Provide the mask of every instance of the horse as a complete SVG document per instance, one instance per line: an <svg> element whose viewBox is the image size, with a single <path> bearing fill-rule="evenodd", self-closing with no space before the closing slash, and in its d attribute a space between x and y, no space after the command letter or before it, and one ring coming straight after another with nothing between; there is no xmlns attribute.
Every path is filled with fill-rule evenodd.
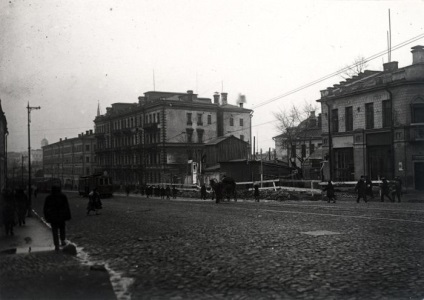
<svg viewBox="0 0 424 300"><path fill-rule="evenodd" d="M214 191L216 199L216 203L219 203L225 196L227 199L229 203L231 197L234 197L234 201L237 202L236 182L233 178L229 177L224 177L221 181L217 182L215 178L210 180L210 184L212 188Z"/></svg>

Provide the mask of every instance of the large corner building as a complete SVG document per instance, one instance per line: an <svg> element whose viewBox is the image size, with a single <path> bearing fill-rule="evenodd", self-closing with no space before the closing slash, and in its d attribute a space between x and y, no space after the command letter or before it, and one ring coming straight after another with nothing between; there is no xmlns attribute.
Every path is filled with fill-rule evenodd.
<svg viewBox="0 0 424 300"><path fill-rule="evenodd" d="M172 183L189 183L190 174L194 166L201 166L205 159L204 146L207 142L222 136L234 136L246 142L249 148L251 144L251 122L252 110L244 108L242 102L237 105L228 104L227 93L215 93L212 100L208 98L201 98L190 90L184 93L149 91L139 98L137 103L115 103L106 109L106 113L95 118L95 133L97 141L97 148L96 153L98 166L97 172L107 172L117 184Z"/></svg>

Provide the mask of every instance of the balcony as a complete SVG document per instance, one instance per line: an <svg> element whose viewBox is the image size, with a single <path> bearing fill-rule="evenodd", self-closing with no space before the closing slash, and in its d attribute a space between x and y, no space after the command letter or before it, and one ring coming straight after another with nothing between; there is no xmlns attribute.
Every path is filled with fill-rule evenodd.
<svg viewBox="0 0 424 300"><path fill-rule="evenodd" d="M424 123L420 123L416 124L411 124L410 131L410 141L413 142L420 142L424 141Z"/></svg>
<svg viewBox="0 0 424 300"><path fill-rule="evenodd" d="M158 123L145 123L143 127L146 130L156 130L160 127L158 127Z"/></svg>

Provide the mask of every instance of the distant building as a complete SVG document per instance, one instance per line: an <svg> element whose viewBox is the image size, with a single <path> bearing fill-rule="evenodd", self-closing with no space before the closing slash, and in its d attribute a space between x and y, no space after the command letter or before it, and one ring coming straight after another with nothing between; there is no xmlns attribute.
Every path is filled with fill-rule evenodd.
<svg viewBox="0 0 424 300"><path fill-rule="evenodd" d="M96 116L95 121L95 131L97 142L98 171L110 174L115 182L123 184L166 183L192 183L193 179L190 171L194 165L200 165L203 156L204 146L207 142L222 136L234 136L250 145L251 139L251 110L243 108L243 103L236 105L228 104L227 93L215 94L212 101L208 98L200 98L190 90L185 93L162 92L150 91L139 97L138 103L115 103L106 109L106 114Z"/></svg>
<svg viewBox="0 0 424 300"><path fill-rule="evenodd" d="M41 148L48 145L49 143L47 139L45 138L44 137L41 141Z"/></svg>
<svg viewBox="0 0 424 300"><path fill-rule="evenodd" d="M58 142L47 145L43 147L43 159L44 177L48 177L59 178L65 188L76 188L78 183L78 178L81 176L91 175L95 172L96 164L95 149L96 151L96 140L92 129L83 133L79 134L78 137L67 139L69 138L62 139Z"/></svg>
<svg viewBox="0 0 424 300"><path fill-rule="evenodd" d="M320 178L320 164L322 160L321 149L322 144L321 113L317 117L314 110L312 111L309 116L296 127L287 128L285 132L277 136L273 137L275 144L277 158L278 158L286 162L301 178L308 179L316 179Z"/></svg>
<svg viewBox="0 0 424 300"><path fill-rule="evenodd" d="M412 64L402 68L398 68L398 62L385 62L383 71L366 71L326 89L321 91L321 98L317 101L321 103L322 121L323 152L329 159L324 166L324 173L326 178L331 177L335 180L356 180L362 175L366 175L374 179L384 176L391 179L398 175L406 187L424 190L424 46L414 46L412 50Z"/></svg>
<svg viewBox="0 0 424 300"><path fill-rule="evenodd" d="M8 134L7 121L5 114L2 109L1 103L1 99L0 102L0 192L6 186L7 172L7 138Z"/></svg>

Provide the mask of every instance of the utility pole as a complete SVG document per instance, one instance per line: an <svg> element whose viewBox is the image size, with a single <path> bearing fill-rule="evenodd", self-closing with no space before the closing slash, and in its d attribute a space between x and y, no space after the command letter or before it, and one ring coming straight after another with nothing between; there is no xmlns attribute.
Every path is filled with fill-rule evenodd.
<svg viewBox="0 0 424 300"><path fill-rule="evenodd" d="M40 106L36 107L30 107L29 102L28 103L27 107L28 117L28 201L29 205L28 210L28 217L32 217L32 203L31 178L31 155L30 136L30 124L31 120L30 118L30 114L32 110L37 110L41 108Z"/></svg>

